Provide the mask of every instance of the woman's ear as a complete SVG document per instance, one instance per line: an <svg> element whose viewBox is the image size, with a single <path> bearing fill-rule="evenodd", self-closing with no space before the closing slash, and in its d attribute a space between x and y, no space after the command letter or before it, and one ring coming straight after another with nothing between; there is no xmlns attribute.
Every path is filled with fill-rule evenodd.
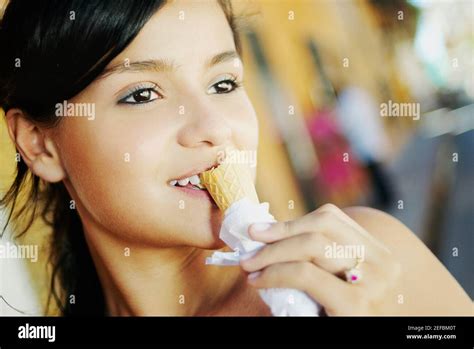
<svg viewBox="0 0 474 349"><path fill-rule="evenodd" d="M8 110L6 114L7 126L10 137L13 141L23 160L34 174L48 182L58 182L65 178L65 171L62 165L56 145L52 139L42 130L36 125L28 119L22 110L16 108Z"/></svg>

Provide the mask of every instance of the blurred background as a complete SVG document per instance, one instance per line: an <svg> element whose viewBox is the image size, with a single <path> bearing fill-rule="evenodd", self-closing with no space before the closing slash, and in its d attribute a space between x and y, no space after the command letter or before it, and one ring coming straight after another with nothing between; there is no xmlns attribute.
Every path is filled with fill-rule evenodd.
<svg viewBox="0 0 474 349"><path fill-rule="evenodd" d="M473 299L474 295L474 54L474 2L459 0L406 1L402 0L330 0L268 1L236 1L237 13L245 14L243 22L244 60L246 71L245 84L260 119L260 143L258 169L258 187L261 198L271 204L272 211L279 220L295 218L328 202L344 207L356 205L371 206L385 211L401 220L421 239L452 273Z"/></svg>
<svg viewBox="0 0 474 349"><path fill-rule="evenodd" d="M272 213L279 220L294 219L328 202L343 207L361 205L377 208L397 217L419 237L443 263L473 299L474 295L474 104L474 2L470 0L287 0L233 0L242 31L243 59L246 71L245 86L256 109L260 125L260 139L257 187L262 201L269 201ZM0 296L8 294L13 303L35 312L35 304L25 304L10 276L18 268L18 280L45 273L47 269L45 257L37 263L29 263L26 270L22 265L8 266L9 278L5 278L6 262L0 269ZM0 193L4 192L13 178L15 153L2 122L0 128ZM45 250L46 229L39 221L34 229L43 233L25 235L20 242L38 244ZM47 278L35 277L30 281L45 292L38 297L43 300L49 287ZM0 313L16 314L0 297Z"/></svg>

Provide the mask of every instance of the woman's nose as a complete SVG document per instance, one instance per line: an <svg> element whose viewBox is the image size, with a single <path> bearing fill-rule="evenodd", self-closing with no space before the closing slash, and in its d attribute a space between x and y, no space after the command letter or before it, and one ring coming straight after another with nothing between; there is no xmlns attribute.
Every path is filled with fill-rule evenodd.
<svg viewBox="0 0 474 349"><path fill-rule="evenodd" d="M227 122L225 116L225 110L217 110L202 104L193 108L190 111L181 117L187 118L185 125L181 129L178 134L178 141L182 146L189 147L198 147L205 144L215 146L223 145L229 142L232 136L232 131L230 126Z"/></svg>

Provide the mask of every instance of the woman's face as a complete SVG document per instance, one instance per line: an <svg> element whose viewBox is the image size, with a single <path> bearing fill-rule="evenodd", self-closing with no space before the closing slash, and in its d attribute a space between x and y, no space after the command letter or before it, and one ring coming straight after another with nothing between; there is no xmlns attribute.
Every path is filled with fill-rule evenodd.
<svg viewBox="0 0 474 349"><path fill-rule="evenodd" d="M214 1L195 2L175 1L166 5L150 19L132 43L109 64L106 74L94 82L68 103L94 103L95 117L64 117L53 133L63 166L67 174L66 184L83 218L127 240L142 244L161 246L187 245L205 248L215 248L223 246L217 236L222 214L208 198L194 196L168 184L171 180L180 178L189 173L201 172L215 163L218 153L230 146L242 150L256 151L258 139L258 127L254 110L243 88L235 88L243 79L242 64L236 55L232 32L220 6Z"/></svg>

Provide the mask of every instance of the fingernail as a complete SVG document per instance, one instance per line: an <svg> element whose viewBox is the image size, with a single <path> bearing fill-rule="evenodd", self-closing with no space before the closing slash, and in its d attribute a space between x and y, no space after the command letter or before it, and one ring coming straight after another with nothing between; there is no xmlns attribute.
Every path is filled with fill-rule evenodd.
<svg viewBox="0 0 474 349"><path fill-rule="evenodd" d="M252 230L255 232L262 232L268 230L270 228L271 224L267 223L256 223L252 225Z"/></svg>
<svg viewBox="0 0 474 349"><path fill-rule="evenodd" d="M253 280L257 278L261 273L262 272L259 271L251 273L248 275L248 280Z"/></svg>

